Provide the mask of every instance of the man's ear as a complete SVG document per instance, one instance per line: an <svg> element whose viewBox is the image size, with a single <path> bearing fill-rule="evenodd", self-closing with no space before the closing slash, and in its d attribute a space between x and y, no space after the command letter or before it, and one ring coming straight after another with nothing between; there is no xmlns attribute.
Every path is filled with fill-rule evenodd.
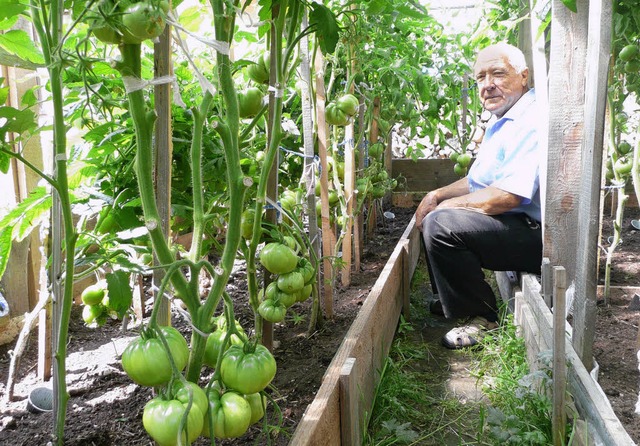
<svg viewBox="0 0 640 446"><path fill-rule="evenodd" d="M530 69L526 68L521 72L522 80L522 86L527 86L528 84L529 70Z"/></svg>

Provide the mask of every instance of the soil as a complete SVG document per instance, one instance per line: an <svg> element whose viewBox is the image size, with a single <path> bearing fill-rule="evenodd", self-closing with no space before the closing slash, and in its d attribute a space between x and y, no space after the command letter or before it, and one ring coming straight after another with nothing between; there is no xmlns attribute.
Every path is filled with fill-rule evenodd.
<svg viewBox="0 0 640 446"><path fill-rule="evenodd" d="M274 327L274 353L279 367L272 394L281 409L282 419L280 424L271 409L268 414L271 429L270 442L255 426L242 438L231 441L216 441L220 445L287 444L306 408L313 399L327 367L366 297L413 214L412 210L394 208L395 219L379 220L374 235L365 242L360 270L354 273L349 287L337 286L334 298L334 318L326 320L321 328L307 335L308 307L298 304L296 317ZM143 429L141 419L144 405L152 396L152 390L134 385L121 369L119 357L128 342L136 336L135 328L123 331L121 323L112 320L100 329L87 328L82 322L80 306L76 306L72 316L67 364L70 397L65 428L65 445L74 446L104 445L137 446L153 444ZM599 366L599 382L621 422L636 443L640 443L640 416L636 411L640 378L636 356L640 311L628 309L636 293L640 294L640 232L631 226L631 219L640 219L640 209L628 207L622 227L622 243L613 255L611 280L612 290L609 306L599 301L594 355ZM26 410L28 393L41 384L37 377L37 337L33 332L28 348L19 368L14 391L15 401L9 402L4 398L12 344L0 346L0 393L3 399L0 417L0 444L19 446L45 445L52 439L53 421L51 413L34 414ZM252 316L246 304L246 287L242 267L235 272L228 291L238 304L237 317L244 327L252 326ZM188 325L176 312L173 316L174 325L187 335ZM606 239L611 233L611 223L605 219L603 230L603 247L608 246ZM208 440L198 440L197 445L209 444Z"/></svg>

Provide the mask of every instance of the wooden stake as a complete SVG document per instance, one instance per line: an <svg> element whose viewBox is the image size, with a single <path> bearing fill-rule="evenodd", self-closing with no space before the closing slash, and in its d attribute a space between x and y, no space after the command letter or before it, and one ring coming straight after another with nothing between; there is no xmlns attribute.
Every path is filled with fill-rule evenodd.
<svg viewBox="0 0 640 446"><path fill-rule="evenodd" d="M328 185L327 152L328 129L325 117L325 109L324 60L321 53L318 51L314 62L316 86L316 109L318 140L318 149L321 166L320 184L322 239L323 277L322 286L325 316L328 318L333 318L333 286L334 278L333 268L331 260L334 254L333 232L331 228L329 216Z"/></svg>
<svg viewBox="0 0 640 446"><path fill-rule="evenodd" d="M566 412L565 412L566 372L565 334L566 324L565 312L566 312L565 304L566 282L566 270L562 267L558 266L553 268L554 272L554 294L553 317L553 411L552 418L553 440L554 446L564 446L565 440Z"/></svg>
<svg viewBox="0 0 640 446"><path fill-rule="evenodd" d="M401 288L403 307L403 316L406 321L410 321L410 283L411 279L410 274L410 262L411 264L410 255L410 239L400 240L400 242L402 249L402 283Z"/></svg>
<svg viewBox="0 0 640 446"><path fill-rule="evenodd" d="M340 372L339 383L341 442L341 446L357 446L361 445L360 426L359 399L356 376L356 358L350 357L345 360Z"/></svg>

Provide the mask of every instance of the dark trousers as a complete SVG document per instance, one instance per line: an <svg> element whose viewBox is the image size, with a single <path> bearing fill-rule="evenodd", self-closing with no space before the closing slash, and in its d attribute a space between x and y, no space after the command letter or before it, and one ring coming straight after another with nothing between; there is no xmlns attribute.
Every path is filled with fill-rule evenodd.
<svg viewBox="0 0 640 446"><path fill-rule="evenodd" d="M490 216L476 212L462 209L441 209L430 212L423 221L422 232L430 268L431 278L441 301L445 316L449 318L458 318L482 316L491 321L497 321L497 311L496 298L490 286L485 280L483 269L495 271L520 271L540 274L542 247L541 226L536 222L528 219L525 214L505 214Z"/></svg>

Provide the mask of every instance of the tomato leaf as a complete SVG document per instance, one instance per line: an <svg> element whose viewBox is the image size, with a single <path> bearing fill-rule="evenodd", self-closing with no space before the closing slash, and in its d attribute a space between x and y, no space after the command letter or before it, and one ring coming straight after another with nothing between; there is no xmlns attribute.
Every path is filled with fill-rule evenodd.
<svg viewBox="0 0 640 446"><path fill-rule="evenodd" d="M118 270L114 272L106 274L106 278L108 287L109 303L109 308L117 313L120 318L123 317L131 305L133 297L133 295L129 280L130 276L128 273L122 270Z"/></svg>
<svg viewBox="0 0 640 446"><path fill-rule="evenodd" d="M309 22L311 26L316 26L316 34L317 34L321 49L326 55L334 52L339 39L339 27L335 16L332 11L325 6L319 3L311 3L312 10L309 17Z"/></svg>
<svg viewBox="0 0 640 446"><path fill-rule="evenodd" d="M27 69L33 69L44 66L44 59L41 53L34 44L33 40L25 31L19 30L12 30L0 35L0 64L8 66L14 66Z"/></svg>
<svg viewBox="0 0 640 446"><path fill-rule="evenodd" d="M562 0L562 3L570 10L575 13L577 13L577 9L576 0Z"/></svg>

